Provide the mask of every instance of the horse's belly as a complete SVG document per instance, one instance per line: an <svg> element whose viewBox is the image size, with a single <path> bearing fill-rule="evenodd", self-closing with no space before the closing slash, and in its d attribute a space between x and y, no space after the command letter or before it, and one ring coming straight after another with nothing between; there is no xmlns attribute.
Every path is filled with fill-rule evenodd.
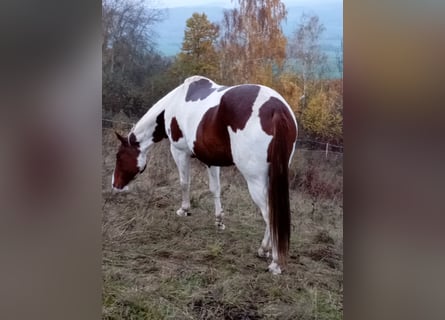
<svg viewBox="0 0 445 320"><path fill-rule="evenodd" d="M227 145L224 141L214 140L210 139L204 139L204 141L195 141L193 151L194 156L198 159L204 163L209 166L229 166L234 165L229 141ZM228 134L227 137L228 140Z"/></svg>

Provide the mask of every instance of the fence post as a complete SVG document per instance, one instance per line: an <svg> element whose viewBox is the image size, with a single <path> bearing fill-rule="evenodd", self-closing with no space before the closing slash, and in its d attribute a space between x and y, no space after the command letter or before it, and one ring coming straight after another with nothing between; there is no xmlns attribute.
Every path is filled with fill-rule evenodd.
<svg viewBox="0 0 445 320"><path fill-rule="evenodd" d="M325 156L326 160L328 156L329 143L327 142L326 145Z"/></svg>

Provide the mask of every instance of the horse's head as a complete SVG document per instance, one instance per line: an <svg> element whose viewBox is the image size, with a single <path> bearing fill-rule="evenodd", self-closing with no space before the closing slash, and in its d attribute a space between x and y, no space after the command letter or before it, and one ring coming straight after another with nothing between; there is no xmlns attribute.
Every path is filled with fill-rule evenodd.
<svg viewBox="0 0 445 320"><path fill-rule="evenodd" d="M146 165L145 161L141 161L143 157L138 157L141 153L140 146L138 141L133 133L130 134L128 138L123 137L115 131L116 136L120 140L121 144L117 153L116 158L116 162L114 172L112 178L112 185L113 189L120 191L124 191L128 189L127 185L133 180L138 173L142 173L145 169Z"/></svg>

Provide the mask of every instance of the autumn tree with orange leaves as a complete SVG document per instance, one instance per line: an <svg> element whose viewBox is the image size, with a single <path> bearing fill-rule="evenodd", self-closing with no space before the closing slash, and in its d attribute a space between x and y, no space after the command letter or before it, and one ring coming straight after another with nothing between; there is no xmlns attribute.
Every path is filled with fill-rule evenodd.
<svg viewBox="0 0 445 320"><path fill-rule="evenodd" d="M220 78L229 84L252 82L261 83L268 85L272 77L274 69L278 69L282 68L286 57L286 38L282 32L281 23L286 18L287 12L284 4L279 0L238 0L238 7L224 12L224 17L221 26L221 37L219 45L220 53Z"/></svg>

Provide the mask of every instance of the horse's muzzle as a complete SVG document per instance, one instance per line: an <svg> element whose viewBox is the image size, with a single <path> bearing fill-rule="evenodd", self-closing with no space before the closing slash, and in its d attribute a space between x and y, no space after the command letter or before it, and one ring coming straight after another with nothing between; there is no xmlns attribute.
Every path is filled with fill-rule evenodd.
<svg viewBox="0 0 445 320"><path fill-rule="evenodd" d="M122 187L124 188L120 188L113 186L112 185L112 190L116 192L124 192L129 191L129 187L128 186Z"/></svg>
<svg viewBox="0 0 445 320"><path fill-rule="evenodd" d="M124 192L129 191L129 189L128 185L127 185L123 187L121 187L115 186L114 171L111 178L111 186L113 191L118 192Z"/></svg>

